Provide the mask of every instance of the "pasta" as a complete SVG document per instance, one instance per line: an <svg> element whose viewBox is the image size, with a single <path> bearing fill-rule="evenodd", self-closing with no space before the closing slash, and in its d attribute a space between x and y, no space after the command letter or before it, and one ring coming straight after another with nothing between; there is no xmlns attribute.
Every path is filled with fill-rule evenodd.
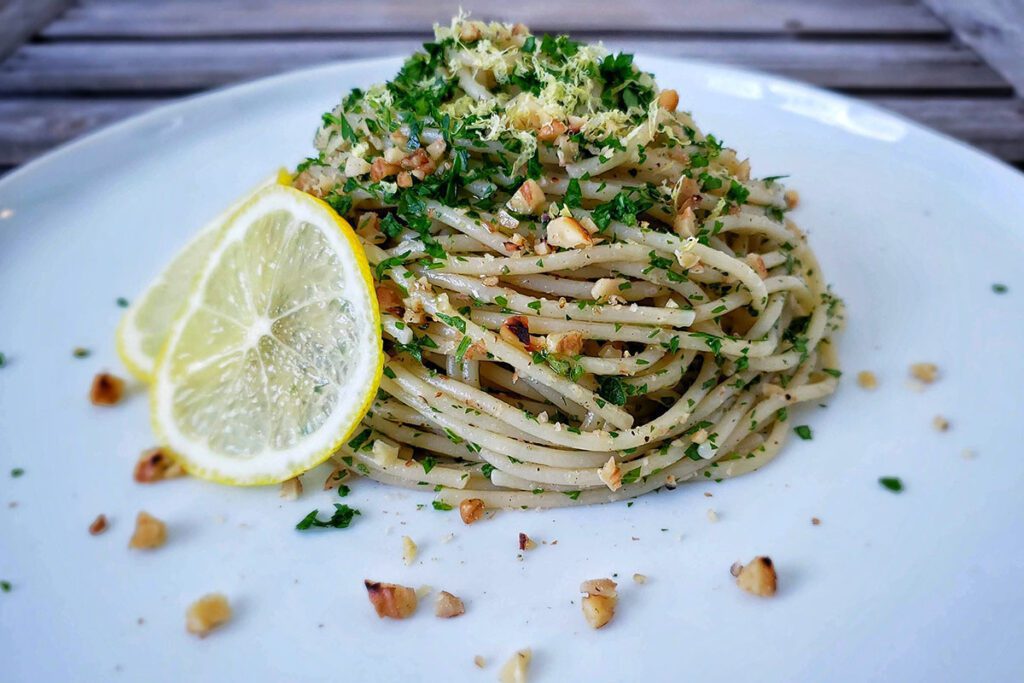
<svg viewBox="0 0 1024 683"><path fill-rule="evenodd" d="M388 359L377 398L356 435L336 454L341 466L387 484L438 492L434 505L444 510L470 498L498 508L535 508L617 501L689 481L721 480L757 469L775 457L786 439L789 406L823 399L834 391L840 374L832 337L843 321L842 303L829 290L803 232L786 216L796 202L776 178L751 179L749 164L678 108L678 93L662 89L627 56L560 37L534 36L522 25L483 23L459 16L406 62L392 81L349 93L323 120L314 140L319 154L299 165L295 186L322 198L355 225L375 274Z"/></svg>

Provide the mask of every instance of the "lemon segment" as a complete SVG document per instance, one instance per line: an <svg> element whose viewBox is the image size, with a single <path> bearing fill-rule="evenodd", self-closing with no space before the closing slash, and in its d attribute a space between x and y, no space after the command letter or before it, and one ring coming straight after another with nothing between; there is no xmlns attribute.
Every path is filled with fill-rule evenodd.
<svg viewBox="0 0 1024 683"><path fill-rule="evenodd" d="M201 270L225 223L257 190L273 183L290 185L291 175L281 168L274 176L264 181L203 227L134 301L122 317L117 330L117 349L122 362L137 379L147 383L151 381L157 357L165 342L172 323L187 296L191 286Z"/></svg>
<svg viewBox="0 0 1024 683"><path fill-rule="evenodd" d="M158 360L150 395L154 427L161 441L193 475L241 486L284 481L324 461L354 431L377 391L383 365L380 319L369 266L352 228L323 202L290 187L271 185L259 191L234 214L224 227L170 331L167 342Z"/></svg>

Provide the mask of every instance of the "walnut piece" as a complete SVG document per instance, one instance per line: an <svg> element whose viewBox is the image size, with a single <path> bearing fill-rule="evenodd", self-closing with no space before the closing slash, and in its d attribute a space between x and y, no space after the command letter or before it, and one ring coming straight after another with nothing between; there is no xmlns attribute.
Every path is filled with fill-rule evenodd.
<svg viewBox="0 0 1024 683"><path fill-rule="evenodd" d="M621 470L615 461L613 455L598 471L598 475L600 479L610 490L615 491L622 487L622 475Z"/></svg>
<svg viewBox="0 0 1024 683"><path fill-rule="evenodd" d="M878 381L874 373L867 371L860 371L857 376L857 382L860 387L867 390L872 390L878 387Z"/></svg>
<svg viewBox="0 0 1024 683"><path fill-rule="evenodd" d="M282 499L294 501L301 495L303 489L301 481L299 477L294 477L281 483L279 494Z"/></svg>
<svg viewBox="0 0 1024 683"><path fill-rule="evenodd" d="M617 601L617 584L610 579L602 578L583 582L580 587L580 591L585 594L581 604L584 616L588 624L593 628L598 629L610 622L613 617Z"/></svg>
<svg viewBox="0 0 1024 683"><path fill-rule="evenodd" d="M910 366L910 372L913 377L927 384L933 383L938 377L938 366L932 363L915 363Z"/></svg>
<svg viewBox="0 0 1024 683"><path fill-rule="evenodd" d="M580 247L587 247L593 245L593 239L588 231L574 218L560 216L550 221L546 228L546 242L553 246L569 249Z"/></svg>
<svg viewBox="0 0 1024 683"><path fill-rule="evenodd" d="M123 396L124 390L124 381L118 377L104 372L96 375L93 380L90 391L90 400L94 405L101 406L109 406L114 405L120 402Z"/></svg>
<svg viewBox="0 0 1024 683"><path fill-rule="evenodd" d="M230 620L232 613L229 603L224 595L217 593L212 593L204 596L189 606L186 615L186 627L188 632L203 637L207 635L214 629Z"/></svg>
<svg viewBox="0 0 1024 683"><path fill-rule="evenodd" d="M462 521L467 525L472 524L482 518L485 508L485 504L482 499L475 498L471 498L460 501L459 510Z"/></svg>
<svg viewBox="0 0 1024 683"><path fill-rule="evenodd" d="M417 544L408 536L402 536L402 555L403 561L406 566L411 566L416 559L418 548Z"/></svg>
<svg viewBox="0 0 1024 683"><path fill-rule="evenodd" d="M758 556L745 566L740 567L737 574L737 585L744 590L758 596L765 597L773 596L777 589L777 575L772 560L766 556Z"/></svg>
<svg viewBox="0 0 1024 683"><path fill-rule="evenodd" d="M658 101L659 107L671 112L675 111L679 102L679 96L677 91L673 89L666 89L659 94Z"/></svg>
<svg viewBox="0 0 1024 683"><path fill-rule="evenodd" d="M388 583L383 583L366 580L364 582L370 600L379 618L405 619L415 612L418 600L416 591L409 587Z"/></svg>
<svg viewBox="0 0 1024 683"><path fill-rule="evenodd" d="M137 516L135 529L129 544L130 549L152 549L160 547L166 542L167 532L165 523L141 510Z"/></svg>
<svg viewBox="0 0 1024 683"><path fill-rule="evenodd" d="M90 525L88 528L90 534L94 536L102 534L107 529L108 525L107 519L104 514L99 514Z"/></svg>
<svg viewBox="0 0 1024 683"><path fill-rule="evenodd" d="M135 466L133 476L134 480L139 483L152 483L168 479L181 477L185 475L184 469L177 463L160 447L145 450L140 456Z"/></svg>
<svg viewBox="0 0 1024 683"><path fill-rule="evenodd" d="M435 615L440 618L451 618L459 616L465 613L465 609L463 601L456 596L446 591L441 591L436 602L435 609Z"/></svg>
<svg viewBox="0 0 1024 683"><path fill-rule="evenodd" d="M499 673L499 683L528 683L528 670L532 657L531 649L527 648L518 651L504 664Z"/></svg>
<svg viewBox="0 0 1024 683"><path fill-rule="evenodd" d="M528 179L519 187L507 203L508 209L517 214L536 215L543 206L546 201L546 197L542 189L536 180Z"/></svg>

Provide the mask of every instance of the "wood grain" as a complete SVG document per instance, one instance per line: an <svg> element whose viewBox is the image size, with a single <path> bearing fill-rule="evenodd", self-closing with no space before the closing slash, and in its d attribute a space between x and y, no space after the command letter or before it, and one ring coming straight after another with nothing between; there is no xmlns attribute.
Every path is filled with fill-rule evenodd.
<svg viewBox="0 0 1024 683"><path fill-rule="evenodd" d="M114 99L36 99L14 98L0 101L0 165L14 166L68 140L173 99L146 98ZM882 97L867 99L976 146L1013 163L1024 163L1024 101L1010 99Z"/></svg>
<svg viewBox="0 0 1024 683"><path fill-rule="evenodd" d="M0 62L17 49L16 48L55 18L71 4L71 0L0 0Z"/></svg>
<svg viewBox="0 0 1024 683"><path fill-rule="evenodd" d="M926 0L926 4L955 29L958 36L980 54L1014 86L1018 93L1024 93L1024 2L1015 0Z"/></svg>
<svg viewBox="0 0 1024 683"><path fill-rule="evenodd" d="M538 32L586 31L649 32L741 34L774 33L852 35L857 34L947 36L949 30L919 3L913 0L657 0L649 2L597 2L593 0L519 0L513 4L504 0L462 0L462 6L480 18L522 21ZM399 32L426 34L434 22L446 22L458 5L448 0L373 1L359 0L167 0L83 0L43 32L46 38L130 37L134 39L175 37L388 34Z"/></svg>
<svg viewBox="0 0 1024 683"><path fill-rule="evenodd" d="M25 45L0 67L0 92L22 94L140 92L189 92L334 60L387 55L407 55L420 45L415 38L389 38L376 39L194 42L79 42ZM625 39L612 37L605 41L609 48L658 55L696 58L749 67L848 92L917 91L946 91L1009 94L1011 86L969 49L944 42L875 43L866 41L802 41L751 39Z"/></svg>

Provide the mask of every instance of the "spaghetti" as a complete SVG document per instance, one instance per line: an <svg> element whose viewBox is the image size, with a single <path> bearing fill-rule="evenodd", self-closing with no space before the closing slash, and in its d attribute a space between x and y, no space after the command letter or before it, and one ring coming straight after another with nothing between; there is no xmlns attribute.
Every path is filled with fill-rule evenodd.
<svg viewBox="0 0 1024 683"><path fill-rule="evenodd" d="M392 81L349 93L324 119L314 140L319 154L299 166L294 185L327 201L356 226L376 275L388 359L379 394L356 436L336 454L340 466L388 484L439 492L434 505L443 509L475 497L491 508L534 508L616 501L693 480L730 478L759 468L778 454L788 432L788 407L831 395L839 376L831 335L842 324L841 302L830 293L803 233L786 216L792 202L777 178L751 179L749 164L678 109L678 95L635 67L631 56L557 37L531 35L523 25L488 24L459 17L407 61Z"/></svg>

